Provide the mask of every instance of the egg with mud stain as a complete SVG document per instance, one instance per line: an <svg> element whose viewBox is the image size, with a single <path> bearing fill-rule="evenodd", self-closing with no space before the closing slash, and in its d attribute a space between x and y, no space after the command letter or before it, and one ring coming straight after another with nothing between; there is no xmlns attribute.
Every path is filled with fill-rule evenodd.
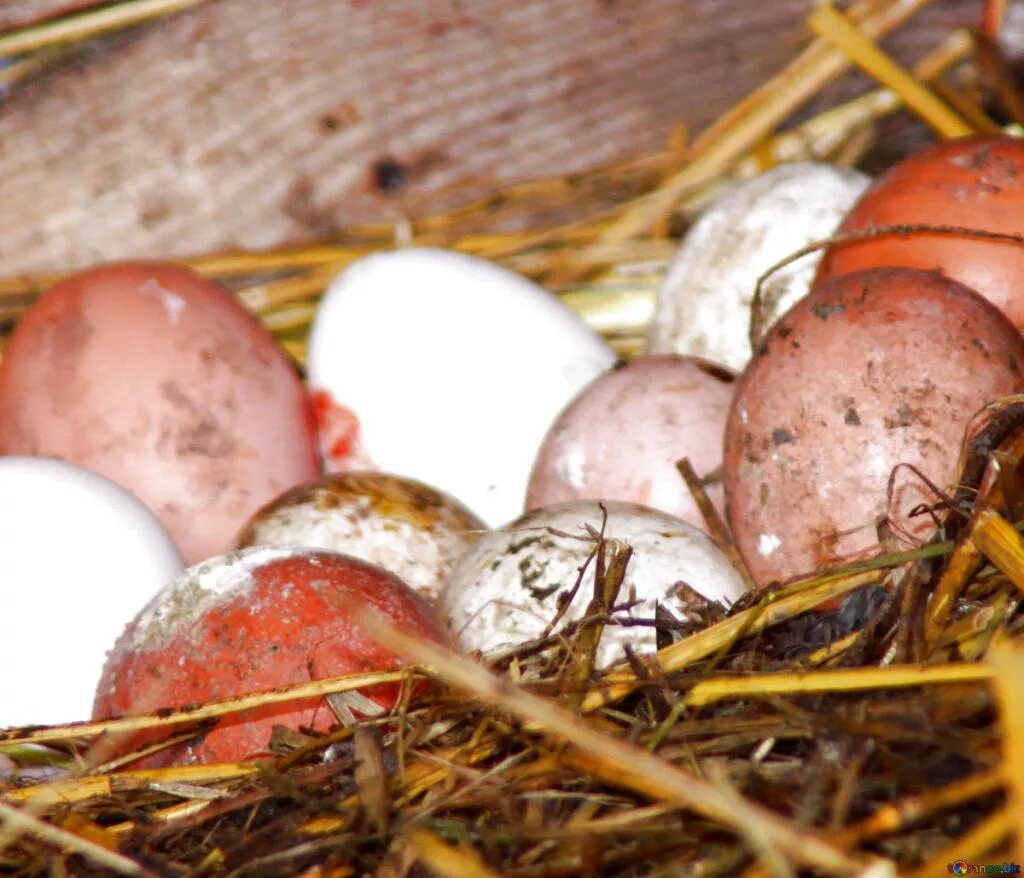
<svg viewBox="0 0 1024 878"><path fill-rule="evenodd" d="M837 276L821 284L778 321L739 382L727 424L724 469L728 514L739 550L760 586L805 574L878 550L880 526L914 541L926 539L935 528L931 515L909 515L917 507L938 505L942 498L930 486L949 492L956 475L957 458L964 432L974 413L991 400L1024 390L1024 340L1006 317L974 291L938 273L902 268L881 268Z"/></svg>
<svg viewBox="0 0 1024 878"><path fill-rule="evenodd" d="M291 489L257 512L236 539L237 548L256 546L295 546L325 549L355 557L390 571L432 603L457 559L475 543L487 526L457 500L414 480L383 473L351 472L326 475L318 481Z"/></svg>
<svg viewBox="0 0 1024 878"><path fill-rule="evenodd" d="M568 601L555 632L582 620L594 591L595 563L591 561L576 592L572 593L582 568L595 547L594 533L623 541L633 549L609 624L605 628L597 650L597 666L607 666L622 658L626 645L642 653L656 649L656 629L650 624L659 605L681 621L691 618L695 598L731 604L746 591L744 582L721 551L700 530L673 516L634 503L581 501L553 505L535 510L488 534L460 559L441 592L440 610L465 649L487 651L516 646L540 637Z"/></svg>
<svg viewBox="0 0 1024 878"><path fill-rule="evenodd" d="M487 261L456 252L427 248L409 248L369 256L348 267L330 286L319 307L310 332L307 366L317 417L322 454L328 471L377 469L417 479L453 495L493 526L520 513L534 456L551 422L577 391L616 360L610 347L553 295L524 278Z"/></svg>
<svg viewBox="0 0 1024 878"><path fill-rule="evenodd" d="M290 486L313 479L318 471L309 402L296 370L271 335L229 291L181 266L158 263L128 263L94 268L61 280L24 314L8 342L0 368L0 453L57 457L102 474L131 491L156 513L190 564L227 550L237 530L254 511Z"/></svg>

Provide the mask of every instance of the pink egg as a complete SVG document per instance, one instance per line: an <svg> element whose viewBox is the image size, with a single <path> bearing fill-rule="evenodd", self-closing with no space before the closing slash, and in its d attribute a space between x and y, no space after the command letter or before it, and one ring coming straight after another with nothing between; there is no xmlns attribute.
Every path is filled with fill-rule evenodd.
<svg viewBox="0 0 1024 878"><path fill-rule="evenodd" d="M733 377L725 370L700 360L673 355L641 356L606 372L588 385L560 415L546 436L535 461L527 493L526 510L577 499L604 499L637 503L660 509L701 527L705 524L694 499L676 468L676 461L687 456L699 475L708 475L721 465L724 427L733 392ZM707 491L720 510L723 502L721 486L712 484Z"/></svg>
<svg viewBox="0 0 1024 878"><path fill-rule="evenodd" d="M190 564L224 552L247 517L289 487L316 478L317 464L310 403L295 369L269 332L228 291L183 267L153 262L105 266L71 276L54 286L24 315L6 347L0 370L0 453L56 457L94 471L129 489L156 513Z"/></svg>

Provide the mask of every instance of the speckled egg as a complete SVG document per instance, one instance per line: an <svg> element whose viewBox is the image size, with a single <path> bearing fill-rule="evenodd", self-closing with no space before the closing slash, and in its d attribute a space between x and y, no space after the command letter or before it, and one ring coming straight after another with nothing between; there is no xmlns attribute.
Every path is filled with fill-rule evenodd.
<svg viewBox="0 0 1024 878"><path fill-rule="evenodd" d="M674 355L649 355L618 364L588 385L560 415L546 436L533 467L526 500L527 510L577 499L619 500L650 506L675 515L696 526L705 526L700 510L674 464L686 456L700 476L714 473L721 465L722 439L734 385L731 373L702 361ZM723 500L721 484L708 485L709 497L721 507Z"/></svg>
<svg viewBox="0 0 1024 878"><path fill-rule="evenodd" d="M800 575L878 549L878 525L890 512L897 532L921 539L934 528L930 516L907 517L913 507L940 501L913 467L944 491L951 487L963 433L973 414L994 398L1024 390L1024 339L1002 313L972 290L935 272L896 268L883 268L841 275L823 283L779 320L739 382L727 425L724 468L728 513L738 546L755 579L762 585ZM893 495L890 505L886 488L896 467Z"/></svg>
<svg viewBox="0 0 1024 878"><path fill-rule="evenodd" d="M415 480L383 473L352 472L328 475L315 482L292 489L262 508L248 523L235 541L238 548L261 545L321 548L359 558L388 570L433 602L458 557L465 553L486 529L482 521L453 498Z"/></svg>
<svg viewBox="0 0 1024 878"><path fill-rule="evenodd" d="M744 582L706 534L674 516L632 503L577 501L538 509L483 537L457 564L441 594L441 610L465 649L487 651L518 644L540 637L578 578L578 571L595 546L585 527L601 530L603 505L608 512L604 536L627 542L633 549L614 615L620 618L653 619L656 602L679 618L689 617L688 600L681 582L712 601L732 602L744 592ZM623 658L623 646L629 644L640 653L654 651L656 640L654 627L607 625L598 648L597 663L603 667ZM594 567L592 563L562 622L580 621L594 592Z"/></svg>

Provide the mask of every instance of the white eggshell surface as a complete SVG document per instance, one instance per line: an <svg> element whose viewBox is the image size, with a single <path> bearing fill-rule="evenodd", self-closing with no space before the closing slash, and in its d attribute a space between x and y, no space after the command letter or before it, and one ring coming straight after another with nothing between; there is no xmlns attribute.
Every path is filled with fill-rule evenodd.
<svg viewBox="0 0 1024 878"><path fill-rule="evenodd" d="M5 621L0 643L0 726L62 723L90 718L93 696L107 653L130 620L164 586L185 567L179 551L154 514L133 495L102 476L58 460L15 456L0 456L0 617Z"/></svg>
<svg viewBox="0 0 1024 878"><path fill-rule="evenodd" d="M704 211L685 237L662 285L648 335L648 353L673 353L701 357L741 372L752 354L749 340L751 307L758 277L778 262L805 246L832 234L871 180L856 170L821 163L803 162L781 165L729 189ZM773 273L763 285L763 331L809 291L823 251L816 251Z"/></svg>
<svg viewBox="0 0 1024 878"><path fill-rule="evenodd" d="M464 649L487 651L517 644L540 637L558 609L559 595L570 591L594 543L586 538L586 524L600 531L603 505L608 513L604 537L626 541L634 550L616 604L625 604L633 591L638 602L614 615L652 619L656 601L683 620L689 615L685 597L677 594L676 583L685 583L708 599L731 603L745 591L744 583L725 557L702 531L675 517L640 505L622 502L573 501L536 510L483 537L457 564L441 593L441 610ZM655 628L608 625L603 633L596 661L604 667L622 658L626 643L642 654L655 651ZM582 618L593 594L595 569L593 562L559 626Z"/></svg>
<svg viewBox="0 0 1024 878"><path fill-rule="evenodd" d="M328 471L374 468L421 480L455 496L491 525L509 520L522 509L532 461L549 425L577 391L616 360L610 347L554 296L526 279L483 260L453 252L427 248L411 248L368 256L346 269L327 290L311 329L307 362L309 384L314 393L322 425L333 418L350 429L343 441L321 434L321 448Z"/></svg>

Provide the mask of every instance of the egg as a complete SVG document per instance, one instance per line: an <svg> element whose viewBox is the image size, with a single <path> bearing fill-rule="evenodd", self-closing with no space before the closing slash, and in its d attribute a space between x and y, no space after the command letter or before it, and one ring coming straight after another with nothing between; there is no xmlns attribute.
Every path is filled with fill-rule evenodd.
<svg viewBox="0 0 1024 878"><path fill-rule="evenodd" d="M238 548L260 545L313 547L343 553L385 568L433 603L457 558L470 548L486 528L482 521L455 499L414 480L383 473L355 472L326 475L318 481L290 490L257 512L235 541Z"/></svg>
<svg viewBox="0 0 1024 878"><path fill-rule="evenodd" d="M705 520L675 465L680 458L687 457L700 475L711 474L721 466L723 433L733 390L733 375L702 361L673 355L648 355L618 364L585 387L555 421L542 444L532 469L526 500L527 510L577 499L620 500L650 506L675 515L701 528ZM723 502L721 485L710 485L707 492L720 508Z"/></svg>
<svg viewBox="0 0 1024 878"><path fill-rule="evenodd" d="M912 537L927 538L933 526L930 516L907 517L913 506L940 502L913 467L944 491L954 482L961 438L973 414L989 401L1024 389L1024 339L996 308L973 291L937 273L889 267L853 273L825 281L777 322L740 380L727 422L724 467L728 513L737 545L754 578L764 586L878 549L878 524L889 511L887 487L895 467L893 522Z"/></svg>
<svg viewBox="0 0 1024 878"><path fill-rule="evenodd" d="M228 291L183 267L156 263L106 265L61 280L25 313L11 336L0 365L0 453L56 457L97 472L124 486L154 510L180 547L188 563L226 551L241 524L262 505L292 485L316 478L317 463L310 405L298 375L271 335Z"/></svg>
<svg viewBox="0 0 1024 878"><path fill-rule="evenodd" d="M87 719L90 713L91 695L99 678L107 650L129 620L185 566L176 546L151 511L130 493L102 476L58 460L13 456L0 457L0 616L4 621L0 645L0 726L61 723Z"/></svg>
<svg viewBox="0 0 1024 878"><path fill-rule="evenodd" d="M97 687L93 713L95 719L151 712L157 708L187 705L334 676L388 670L402 662L382 646L364 628L361 615L367 610L411 635L445 643L445 636L424 602L398 578L376 566L343 555L315 550L257 547L215 558L188 569L164 588L133 619L112 649ZM322 697L302 701L277 703L223 717L213 730L147 760L147 764L238 761L265 753L274 725L327 731L337 720ZM361 693L383 707L393 707L400 692L398 684L380 684ZM147 732L120 742L118 749L126 752L153 735Z"/></svg>
<svg viewBox="0 0 1024 878"><path fill-rule="evenodd" d="M863 195L840 226L840 233L860 231L883 225L924 224L952 226L1017 235L1024 234L1024 141L1009 137L976 137L941 141L923 149L888 169ZM1000 308L1018 328L1024 327L1024 294L1020 280L1024 273L1024 249L1014 241L985 240L963 234L938 234L912 230L830 247L818 272L822 279L857 270L892 265L939 271L972 288Z"/></svg>
<svg viewBox="0 0 1024 878"><path fill-rule="evenodd" d="M751 306L758 277L776 263L814 241L828 237L870 182L868 177L855 170L821 163L804 162L782 165L733 186L704 211L686 235L660 289L647 340L648 353L676 353L704 358L739 372L751 357L750 333ZM768 276L762 291L762 330L766 330L775 319L809 291L821 254L818 250Z"/></svg>
<svg viewBox="0 0 1024 878"><path fill-rule="evenodd" d="M316 403L322 453L328 470L377 469L420 480L453 495L491 525L513 518L522 509L531 465L549 424L578 390L615 361L614 352L569 309L546 291L514 273L474 257L432 248L410 248L368 256L349 267L331 284L316 313L309 339L308 378Z"/></svg>
<svg viewBox="0 0 1024 878"><path fill-rule="evenodd" d="M606 537L622 540L634 548L617 601L616 617L650 620L655 616L655 602L683 620L690 615L689 599L679 584L689 585L707 600L732 602L745 591L743 581L724 556L704 533L674 516L635 504L616 502L575 501L535 510L484 536L458 563L442 590L440 607L464 649L488 651L539 638L558 610L562 596L570 592L594 543L587 535L586 526L599 531L602 525L602 504L607 511ZM642 653L655 650L656 636L653 627L607 625L597 651L597 665L606 667L622 657L625 644ZM563 624L581 620L594 592L594 563L563 617ZM631 593L635 593L636 603L627 606Z"/></svg>

